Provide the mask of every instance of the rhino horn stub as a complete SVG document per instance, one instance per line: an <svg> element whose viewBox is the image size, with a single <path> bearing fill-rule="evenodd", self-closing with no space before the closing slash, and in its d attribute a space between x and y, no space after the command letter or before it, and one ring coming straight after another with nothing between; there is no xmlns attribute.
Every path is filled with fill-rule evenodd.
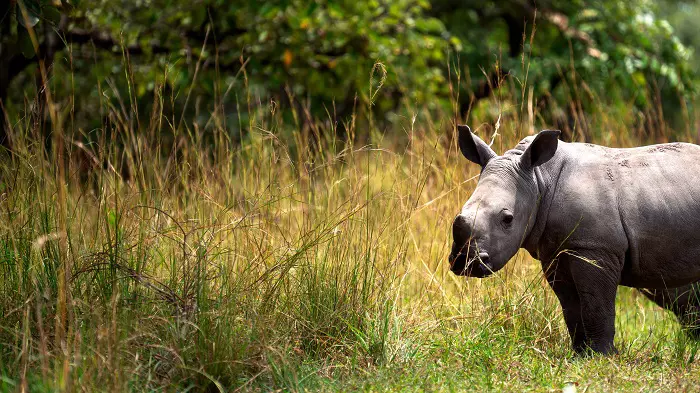
<svg viewBox="0 0 700 393"><path fill-rule="evenodd" d="M459 137L459 146L462 153L467 159L483 167L493 158L498 155L485 142L472 132L470 128L466 125L458 125Z"/></svg>

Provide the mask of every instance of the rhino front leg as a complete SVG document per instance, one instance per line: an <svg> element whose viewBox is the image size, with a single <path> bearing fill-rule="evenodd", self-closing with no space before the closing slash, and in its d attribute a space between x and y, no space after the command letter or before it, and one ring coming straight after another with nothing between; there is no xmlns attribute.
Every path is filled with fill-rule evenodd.
<svg viewBox="0 0 700 393"><path fill-rule="evenodd" d="M566 258L569 267L580 303L581 321L583 325L585 336L585 349L606 355L617 353L614 343L615 327L615 301L620 274L616 265L609 260L589 256L583 257L578 254L568 254L562 258Z"/></svg>
<svg viewBox="0 0 700 393"><path fill-rule="evenodd" d="M677 317L684 329L692 338L700 340L700 282L696 282L682 287L665 289L640 289L640 292L660 306L673 312Z"/></svg>
<svg viewBox="0 0 700 393"><path fill-rule="evenodd" d="M571 276L570 271L561 267L557 261L551 264L543 264L543 271L548 283L557 297L561 305L564 318L574 351L578 354L584 352L586 348L586 339L581 314L580 300Z"/></svg>

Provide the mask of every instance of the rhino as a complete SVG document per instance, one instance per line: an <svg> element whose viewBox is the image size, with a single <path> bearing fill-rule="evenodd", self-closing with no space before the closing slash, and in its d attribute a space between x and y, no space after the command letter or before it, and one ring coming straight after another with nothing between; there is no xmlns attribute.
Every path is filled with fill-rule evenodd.
<svg viewBox="0 0 700 393"><path fill-rule="evenodd" d="M547 282L558 298L575 354L615 354L615 301L618 285L635 288L660 306L673 312L690 335L700 339L700 146L687 143L673 143L631 148L611 148L585 143L569 143L559 140L560 130L545 130L526 138L500 157L466 125L458 125L458 143L463 156L482 167L477 186L452 224L453 242L449 258L451 272L459 275L482 278L497 272L522 248L540 262Z"/></svg>

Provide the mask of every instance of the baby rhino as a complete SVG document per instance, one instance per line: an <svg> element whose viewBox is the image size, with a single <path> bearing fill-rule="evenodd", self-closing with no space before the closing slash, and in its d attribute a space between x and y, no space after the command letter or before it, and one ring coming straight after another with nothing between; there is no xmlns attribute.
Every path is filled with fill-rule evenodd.
<svg viewBox="0 0 700 393"><path fill-rule="evenodd" d="M546 130L524 139L513 149L499 156L466 126L459 126L459 147L465 157L481 166L481 174L476 188L453 223L453 245L449 260L454 274L483 278L499 270L523 247L540 262L547 281L559 299L574 349L577 353L590 351L607 354L616 352L613 342L615 330L615 299L618 285L636 288L659 305L674 312L691 336L700 337L700 146L683 143L663 144L637 148L619 149L579 143L566 143L558 140L560 131Z"/></svg>

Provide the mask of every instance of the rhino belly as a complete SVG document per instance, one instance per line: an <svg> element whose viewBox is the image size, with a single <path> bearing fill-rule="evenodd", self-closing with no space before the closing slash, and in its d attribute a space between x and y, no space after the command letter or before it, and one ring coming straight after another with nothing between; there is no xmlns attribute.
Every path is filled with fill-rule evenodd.
<svg viewBox="0 0 700 393"><path fill-rule="evenodd" d="M676 287L700 280L700 184L696 181L689 181L684 184L675 183L675 187L667 187L651 191L639 189L634 198L634 205L621 209L621 215L626 232L629 248L625 255L625 261L622 274L622 284L637 287L655 288Z"/></svg>
<svg viewBox="0 0 700 393"><path fill-rule="evenodd" d="M643 249L637 261L627 259L623 267L620 284L627 286L639 288L673 288L700 281L700 246L692 245L680 249L660 246L654 250Z"/></svg>

